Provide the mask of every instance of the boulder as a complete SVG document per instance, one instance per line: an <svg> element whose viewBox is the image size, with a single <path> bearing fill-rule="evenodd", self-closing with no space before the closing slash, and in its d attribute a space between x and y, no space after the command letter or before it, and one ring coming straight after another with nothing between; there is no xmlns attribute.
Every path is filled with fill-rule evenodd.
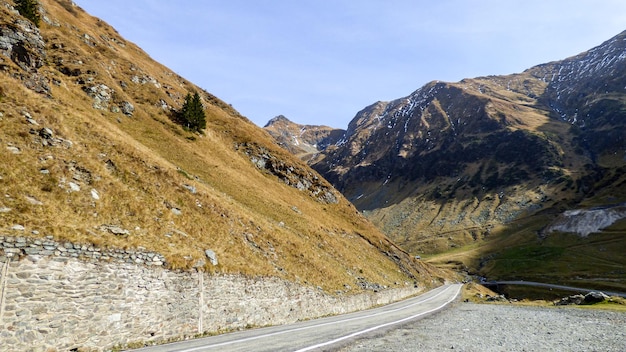
<svg viewBox="0 0 626 352"><path fill-rule="evenodd" d="M578 294L579 295L574 295L562 298L562 299L556 302L555 301L555 305L579 305L584 301L585 297L584 295Z"/></svg>
<svg viewBox="0 0 626 352"><path fill-rule="evenodd" d="M592 304L602 302L609 299L609 296L601 292L588 292L584 297L584 303L587 304Z"/></svg>
<svg viewBox="0 0 626 352"><path fill-rule="evenodd" d="M211 263L214 266L218 264L218 261L216 253L212 250L210 249L206 249L205 252L205 254Z"/></svg>

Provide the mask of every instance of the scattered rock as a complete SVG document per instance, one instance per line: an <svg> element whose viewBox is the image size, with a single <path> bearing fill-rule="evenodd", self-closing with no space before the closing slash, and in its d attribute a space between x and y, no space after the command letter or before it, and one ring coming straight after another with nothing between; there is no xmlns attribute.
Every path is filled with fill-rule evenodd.
<svg viewBox="0 0 626 352"><path fill-rule="evenodd" d="M34 205L43 205L43 202L40 201L34 197L30 196L25 196L26 201L31 204Z"/></svg>
<svg viewBox="0 0 626 352"><path fill-rule="evenodd" d="M193 185L184 184L183 187L193 194L196 194L197 192L196 187L192 186Z"/></svg>
<svg viewBox="0 0 626 352"><path fill-rule="evenodd" d="M578 294L566 297L554 302L555 305L576 305L593 304L602 302L611 298L605 294L601 292L590 292L585 295Z"/></svg>
<svg viewBox="0 0 626 352"><path fill-rule="evenodd" d="M213 250L207 249L205 250L205 254L210 261L213 266L218 265L218 261L216 253Z"/></svg>
<svg viewBox="0 0 626 352"><path fill-rule="evenodd" d="M186 233L182 231L176 229L172 229L171 231L165 234L165 236L170 238L175 234L177 234L181 236L186 238L190 236Z"/></svg>
<svg viewBox="0 0 626 352"><path fill-rule="evenodd" d="M175 215L179 216L182 215L182 211L178 208L173 207L172 209L171 207L171 212Z"/></svg>
<svg viewBox="0 0 626 352"><path fill-rule="evenodd" d="M20 148L10 145L8 147L7 145L7 150L8 150L13 154L20 154L21 152Z"/></svg>
<svg viewBox="0 0 626 352"><path fill-rule="evenodd" d="M69 182L68 184L71 192L76 192L80 191L80 186L77 184L73 182Z"/></svg>
<svg viewBox="0 0 626 352"><path fill-rule="evenodd" d="M26 228L22 225L16 224L18 225L13 225L11 228L11 230L18 231L24 231L25 229Z"/></svg>
<svg viewBox="0 0 626 352"><path fill-rule="evenodd" d="M583 302L585 297L583 295L577 294L578 295L574 295L566 297L565 297L555 303L555 305L579 305Z"/></svg>
<svg viewBox="0 0 626 352"><path fill-rule="evenodd" d="M91 195L93 199L97 200L101 199L100 198L98 191L94 189L91 190Z"/></svg>
<svg viewBox="0 0 626 352"><path fill-rule="evenodd" d="M110 225L104 224L100 226L100 230L105 232L109 232L115 235L123 236L125 235L129 235L130 233L128 230L124 229L119 226L115 225Z"/></svg>
<svg viewBox="0 0 626 352"><path fill-rule="evenodd" d="M88 95L94 99L93 106L96 109L103 110L107 110L110 101L114 92L107 86L103 84L87 87L82 88Z"/></svg>
<svg viewBox="0 0 626 352"><path fill-rule="evenodd" d="M54 135L53 131L49 128L45 127L41 129L40 128L38 135L39 133L39 136L45 139L52 139Z"/></svg>
<svg viewBox="0 0 626 352"><path fill-rule="evenodd" d="M122 112L123 113L128 116L132 116L134 111L134 107L130 102L124 101L120 107Z"/></svg>
<svg viewBox="0 0 626 352"><path fill-rule="evenodd" d="M508 302L507 298L503 295L492 296L488 295L486 301L491 302Z"/></svg>

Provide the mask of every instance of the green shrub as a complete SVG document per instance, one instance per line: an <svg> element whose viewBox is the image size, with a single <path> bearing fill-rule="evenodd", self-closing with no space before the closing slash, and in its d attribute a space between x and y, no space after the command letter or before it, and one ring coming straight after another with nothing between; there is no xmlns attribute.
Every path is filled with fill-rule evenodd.
<svg viewBox="0 0 626 352"><path fill-rule="evenodd" d="M40 20L40 16L38 10L38 2L35 0L15 0L15 7L18 12L23 16L30 20L35 26L39 27Z"/></svg>

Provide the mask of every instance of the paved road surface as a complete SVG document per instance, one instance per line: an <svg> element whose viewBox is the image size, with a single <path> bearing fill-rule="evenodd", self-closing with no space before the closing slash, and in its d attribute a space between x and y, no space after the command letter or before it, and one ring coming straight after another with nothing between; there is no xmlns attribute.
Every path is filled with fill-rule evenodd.
<svg viewBox="0 0 626 352"><path fill-rule="evenodd" d="M602 292L610 296L618 296L626 298L626 293L620 292L615 292L600 290L595 290L568 286L552 284L543 283L527 281L489 281L482 284L486 286L495 285L523 285L556 289L586 293L594 291L598 292Z"/></svg>
<svg viewBox="0 0 626 352"><path fill-rule="evenodd" d="M148 352L165 352L234 351L295 351L299 352L324 350L332 346L339 346L347 342L366 335L391 329L409 321L417 320L444 308L458 297L462 285L456 284L443 286L413 298L374 309L280 326L249 330L193 340L145 348L135 351Z"/></svg>

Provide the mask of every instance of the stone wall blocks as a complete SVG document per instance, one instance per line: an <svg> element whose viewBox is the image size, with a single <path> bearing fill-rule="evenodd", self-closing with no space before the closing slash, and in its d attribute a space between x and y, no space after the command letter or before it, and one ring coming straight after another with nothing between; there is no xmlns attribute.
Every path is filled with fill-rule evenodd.
<svg viewBox="0 0 626 352"><path fill-rule="evenodd" d="M235 275L213 275L204 273L164 270L165 258L159 253L128 250L118 251L86 245L68 247L49 238L34 247L35 241L27 238L28 248L41 248L40 253L27 255L28 260L6 258L6 250L14 250L15 256L24 259L24 251L18 248L10 248L5 244L10 243L5 235L0 244L0 251L10 263L6 282L5 309L0 326L1 341L0 352L8 342L13 350L36 350L44 346L46 350L67 350L75 347L82 350L105 351L117 345L140 341L160 341L198 334L198 321L202 315L203 332L214 332L220 329L238 329L250 324L257 325L281 324L328 314L367 308L373 304L387 303L392 295L386 294L337 297L328 295L316 289L305 287L276 278L247 278ZM395 299L417 293L415 289L406 289L396 295ZM64 257L60 255L80 255L80 259ZM204 304L199 304L200 297L205 297ZM46 244L54 249L45 249ZM203 291L200 295L200 281Z"/></svg>

